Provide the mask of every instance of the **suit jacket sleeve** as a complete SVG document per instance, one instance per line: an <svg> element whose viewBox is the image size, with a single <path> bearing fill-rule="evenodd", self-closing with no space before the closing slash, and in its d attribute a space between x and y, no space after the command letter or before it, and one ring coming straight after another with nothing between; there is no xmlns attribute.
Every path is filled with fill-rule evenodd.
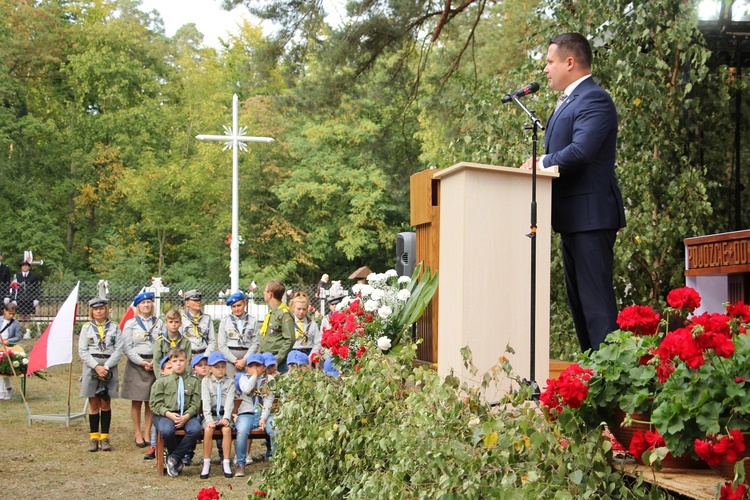
<svg viewBox="0 0 750 500"><path fill-rule="evenodd" d="M603 89L582 94L578 100L569 104L573 107L573 114L565 113L561 109L561 114L554 126L555 133L562 134L571 133L569 138L556 138L555 142L562 140L569 143L563 148L545 156L543 162L545 167L559 165L561 175L586 166L596 159L602 145L612 129L617 127L616 107ZM572 120L572 124L560 123Z"/></svg>

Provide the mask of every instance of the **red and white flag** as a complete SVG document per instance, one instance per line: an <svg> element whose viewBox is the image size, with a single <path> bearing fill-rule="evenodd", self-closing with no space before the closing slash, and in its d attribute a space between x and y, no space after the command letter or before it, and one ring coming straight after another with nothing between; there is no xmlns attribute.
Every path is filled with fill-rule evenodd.
<svg viewBox="0 0 750 500"><path fill-rule="evenodd" d="M65 301L53 320L48 326L29 354L29 361L27 369L28 374L59 364L68 364L72 362L72 353L73 333L76 317L79 283L77 283L70 295Z"/></svg>

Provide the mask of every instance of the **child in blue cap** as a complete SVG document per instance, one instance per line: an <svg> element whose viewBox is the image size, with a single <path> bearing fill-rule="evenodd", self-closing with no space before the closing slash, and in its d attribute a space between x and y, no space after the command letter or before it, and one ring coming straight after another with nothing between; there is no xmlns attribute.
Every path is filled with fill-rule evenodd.
<svg viewBox="0 0 750 500"><path fill-rule="evenodd" d="M203 378L201 391L204 422L203 449L204 459L202 471L200 475L201 479L209 478L211 452L213 445L213 433L216 428L221 428L223 456L222 465L224 476L228 478L233 477L229 459L231 444L232 418L232 412L234 408L234 398L236 393L233 380L226 375L227 360L221 352L216 351L209 354L208 361L210 375Z"/></svg>
<svg viewBox="0 0 750 500"><path fill-rule="evenodd" d="M287 357L287 365L296 369L309 369L309 360L308 356L304 353L300 351L296 350L291 350Z"/></svg>
<svg viewBox="0 0 750 500"><path fill-rule="evenodd" d="M244 478L247 455L247 444L250 432L257 428L264 428L269 417L271 407L273 403L273 395L269 389L265 375L266 367L264 357L259 354L252 354L248 358L245 374L240 377L238 382L240 389L242 401L238 409L238 414L236 424L237 429L236 446L236 457L237 467L235 476Z"/></svg>

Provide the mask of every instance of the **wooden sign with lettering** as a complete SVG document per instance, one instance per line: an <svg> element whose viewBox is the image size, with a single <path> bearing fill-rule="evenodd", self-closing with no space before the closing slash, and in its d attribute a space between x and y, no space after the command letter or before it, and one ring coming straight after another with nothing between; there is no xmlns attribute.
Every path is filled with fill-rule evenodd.
<svg viewBox="0 0 750 500"><path fill-rule="evenodd" d="M750 273L750 230L690 238L684 240L686 251L686 276L711 275L743 273Z"/></svg>

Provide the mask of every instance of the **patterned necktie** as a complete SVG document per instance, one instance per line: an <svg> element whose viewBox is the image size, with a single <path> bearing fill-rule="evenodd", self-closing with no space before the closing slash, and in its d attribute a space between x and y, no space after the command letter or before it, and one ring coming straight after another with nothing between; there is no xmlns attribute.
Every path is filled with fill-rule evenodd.
<svg viewBox="0 0 750 500"><path fill-rule="evenodd" d="M556 103L555 110L554 109L555 113L561 105L567 100L568 96L567 94L563 92L558 99Z"/></svg>
<svg viewBox="0 0 750 500"><path fill-rule="evenodd" d="M184 381L182 377L178 376L178 390L177 399L180 415L184 415L184 396L185 390L184 385Z"/></svg>
<svg viewBox="0 0 750 500"><path fill-rule="evenodd" d="M217 380L217 401L216 410L217 416L221 417L221 413L222 393L221 382Z"/></svg>

